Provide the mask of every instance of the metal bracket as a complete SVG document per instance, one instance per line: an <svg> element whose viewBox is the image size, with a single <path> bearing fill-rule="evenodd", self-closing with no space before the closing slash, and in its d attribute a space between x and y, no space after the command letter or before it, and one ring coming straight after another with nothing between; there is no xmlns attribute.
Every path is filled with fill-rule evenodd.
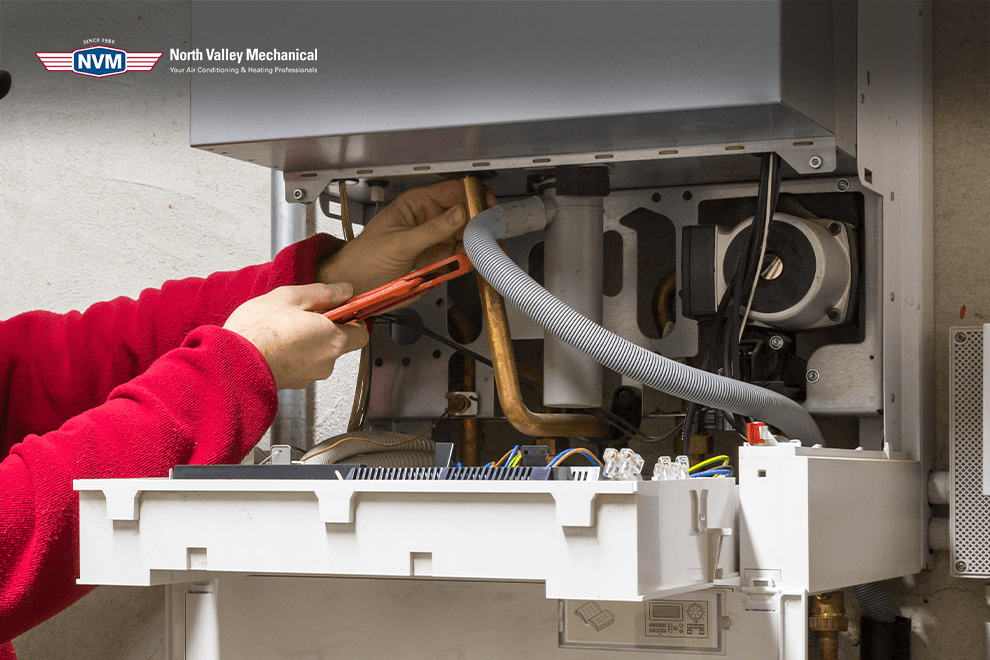
<svg viewBox="0 0 990 660"><path fill-rule="evenodd" d="M269 463L273 465L291 465L291 456L292 446L288 445L272 445L271 448L270 459Z"/></svg>
<svg viewBox="0 0 990 660"><path fill-rule="evenodd" d="M317 200L320 194L325 190L335 177L335 172L324 170L311 170L313 171L284 172L283 177L285 184L285 198L287 202L307 204Z"/></svg>

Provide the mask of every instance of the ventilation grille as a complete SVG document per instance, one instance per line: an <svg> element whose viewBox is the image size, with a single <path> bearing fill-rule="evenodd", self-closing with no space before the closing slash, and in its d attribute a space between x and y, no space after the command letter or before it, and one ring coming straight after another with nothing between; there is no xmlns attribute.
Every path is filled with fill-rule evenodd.
<svg viewBox="0 0 990 660"><path fill-rule="evenodd" d="M954 575L984 578L990 577L990 498L983 495L982 482L983 456L983 328L952 328L950 332L952 361L950 389L950 467L953 483L950 513L953 537L952 571Z"/></svg>
<svg viewBox="0 0 990 660"><path fill-rule="evenodd" d="M571 467L571 481L598 481L599 479L601 469L598 467Z"/></svg>
<svg viewBox="0 0 990 660"><path fill-rule="evenodd" d="M555 468L545 467L457 467L441 468L437 467L425 468L369 468L363 467L352 470L347 478L353 480L447 480L470 481L544 481L556 478Z"/></svg>

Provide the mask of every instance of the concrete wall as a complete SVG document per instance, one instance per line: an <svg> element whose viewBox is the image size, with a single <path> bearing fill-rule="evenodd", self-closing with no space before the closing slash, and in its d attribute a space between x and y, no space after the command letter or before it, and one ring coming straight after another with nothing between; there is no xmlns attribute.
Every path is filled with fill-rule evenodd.
<svg viewBox="0 0 990 660"><path fill-rule="evenodd" d="M4 2L0 8L2 67L14 72L14 92L0 104L0 235L3 241L4 282L0 318L33 308L67 311L113 295L134 295L169 278L233 268L268 258L268 172L262 169L188 148L188 81L159 67L149 74L121 76L98 83L74 75L40 76L34 51L76 49L82 38L108 36L128 50L160 50L188 39L188 3L119 3L109 10L96 3L63 4ZM986 2L937 2L934 7L935 91L937 458L939 468L947 469L948 371L947 330L951 325L980 324L990 319L990 270L986 246L990 244L990 102L990 13ZM14 641L22 660L58 658L164 659L164 614L162 590L102 587L62 614ZM948 579L945 553L935 554L930 572L887 583L897 609L914 620L913 659L983 658L983 624L990 616L981 582ZM321 434L339 427L350 398L351 362L342 383L321 387ZM858 657L856 626L843 639L842 658ZM855 598L847 595L851 616L856 612Z"/></svg>

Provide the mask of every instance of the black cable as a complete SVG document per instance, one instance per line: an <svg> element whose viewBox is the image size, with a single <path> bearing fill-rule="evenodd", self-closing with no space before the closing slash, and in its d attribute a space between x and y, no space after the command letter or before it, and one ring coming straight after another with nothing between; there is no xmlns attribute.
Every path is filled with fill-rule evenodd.
<svg viewBox="0 0 990 660"><path fill-rule="evenodd" d="M745 303L757 275L757 263L765 234L769 229L764 221L769 203L771 215L775 208L779 194L780 178L779 156L775 153L762 155L757 208L745 242L738 254L733 269L718 307L712 328L710 342L701 368L706 371L714 371L715 358L720 352L723 375L738 379L742 376L739 354L739 338L741 327L740 309ZM685 455L690 454L690 438L696 418L703 407L693 402L688 407L682 437L682 450ZM744 430L739 430L743 423L741 418L731 416L726 418L738 432L745 436Z"/></svg>
<svg viewBox="0 0 990 660"><path fill-rule="evenodd" d="M597 416L610 424L623 433L626 439L636 439L643 442L652 443L660 442L665 440L679 431L683 423L679 424L669 432L662 436L650 436L646 435L639 429L620 416L608 410L601 408L590 409L586 412Z"/></svg>
<svg viewBox="0 0 990 660"><path fill-rule="evenodd" d="M492 361L484 356L474 351L427 328L422 324L410 318L401 315L393 314L383 314L375 317L375 322L394 323L411 327L416 329L423 334L443 344L448 346L458 352L473 358L477 361L491 368L493 367Z"/></svg>

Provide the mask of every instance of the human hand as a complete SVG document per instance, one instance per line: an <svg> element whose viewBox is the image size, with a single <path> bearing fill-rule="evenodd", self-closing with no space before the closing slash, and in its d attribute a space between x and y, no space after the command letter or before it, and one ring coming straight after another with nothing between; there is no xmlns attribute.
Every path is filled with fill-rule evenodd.
<svg viewBox="0 0 990 660"><path fill-rule="evenodd" d="M449 181L427 187L414 189L404 193L371 220L363 231L334 255L320 264L318 280L322 282L350 282L356 294L363 293L404 275L415 269L425 267L462 249L459 242L468 219L461 181ZM495 204L495 197L488 191L488 204Z"/></svg>
<svg viewBox="0 0 990 660"><path fill-rule="evenodd" d="M258 348L270 366L277 389L299 389L331 375L336 359L345 353L363 347L368 341L368 333L363 324L335 324L321 314L352 297L351 285L344 283L332 285L317 283L308 285L282 287L243 303L228 318L223 327L242 336Z"/></svg>

